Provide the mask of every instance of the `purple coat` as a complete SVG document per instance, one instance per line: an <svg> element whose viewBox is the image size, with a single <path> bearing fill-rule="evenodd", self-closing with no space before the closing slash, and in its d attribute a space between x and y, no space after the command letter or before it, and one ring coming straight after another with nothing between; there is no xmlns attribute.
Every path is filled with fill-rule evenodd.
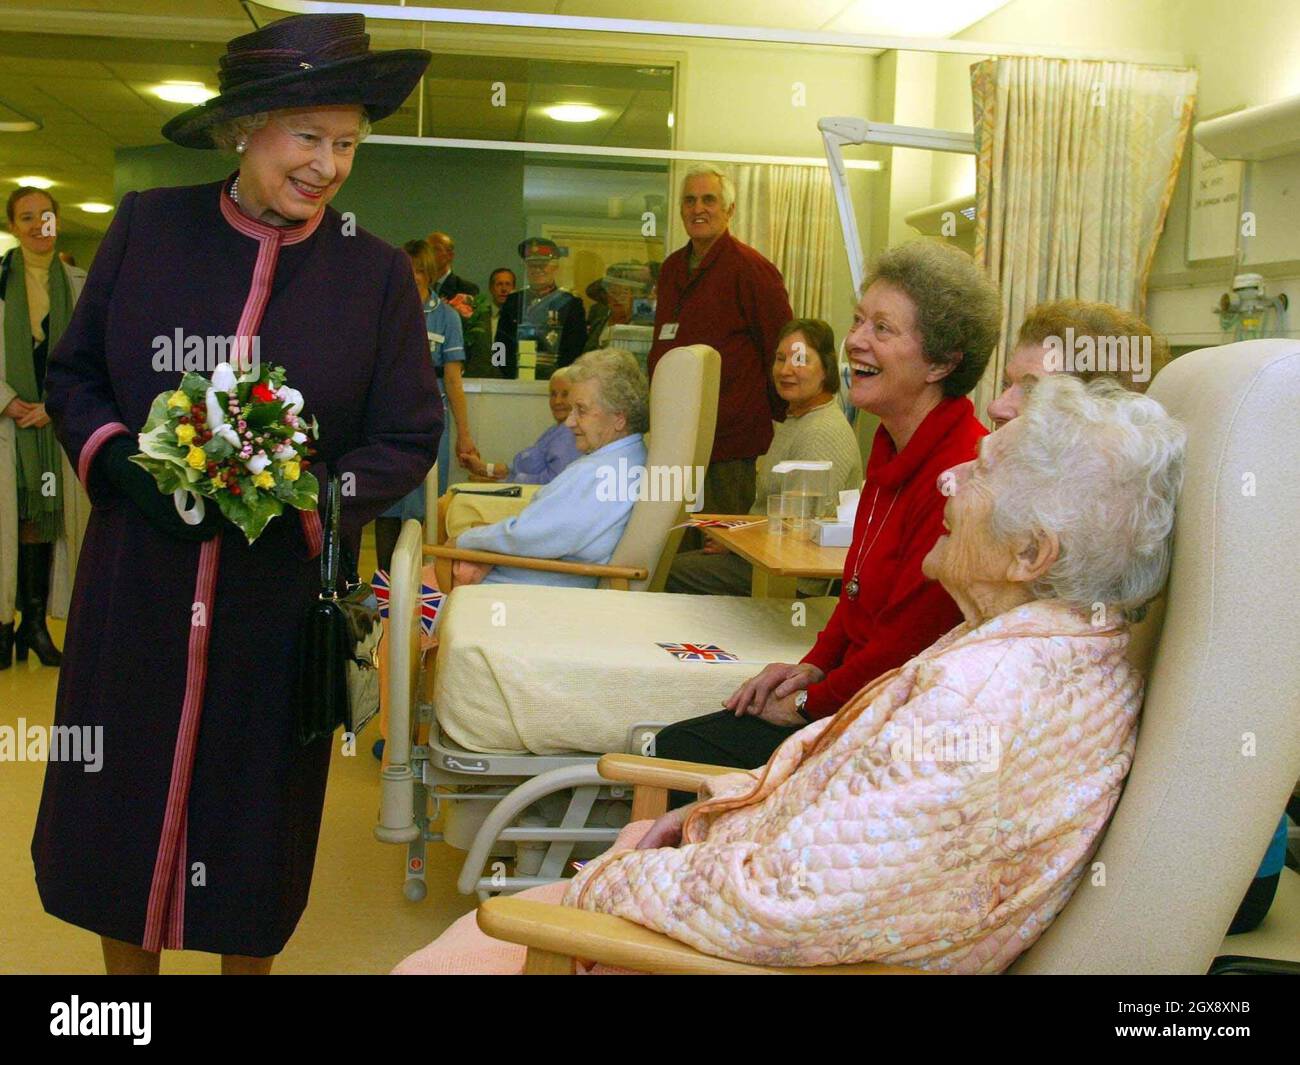
<svg viewBox="0 0 1300 1065"><path fill-rule="evenodd" d="M40 896L48 913L103 935L144 946L268 957L281 951L307 903L332 741L301 747L294 737L292 696L300 621L319 586L319 518L290 511L274 520L251 548L233 525L204 545L177 541L155 530L135 507L106 488L93 464L106 440L141 429L154 396L180 382L180 370L155 368L155 337L257 336L262 360L283 366L322 429L316 465L355 476L355 494L344 499L345 534L355 549L361 526L420 483L433 462L443 421L410 264L401 252L361 230L347 236L340 215L329 207L307 223L278 229L247 218L225 197L223 183L127 194L93 263L82 299L48 367L47 406L60 439L94 503L76 578L56 707L56 724L103 726L103 766L96 774L70 763L49 763L32 848Z"/></svg>

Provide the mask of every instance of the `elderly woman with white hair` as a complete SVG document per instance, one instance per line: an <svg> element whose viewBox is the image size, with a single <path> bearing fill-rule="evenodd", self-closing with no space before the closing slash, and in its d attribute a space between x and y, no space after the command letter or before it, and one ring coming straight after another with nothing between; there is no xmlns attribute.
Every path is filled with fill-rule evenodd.
<svg viewBox="0 0 1300 1065"><path fill-rule="evenodd" d="M649 426L649 387L633 354L614 348L586 353L569 367L570 412L566 421L582 456L541 487L521 513L495 523L472 528L447 541L448 546L512 555L601 564L609 563L636 502L637 482L629 472L644 468L647 452L643 437ZM596 577L456 561L454 568L455 583L524 583L595 588Z"/></svg>
<svg viewBox="0 0 1300 1065"><path fill-rule="evenodd" d="M509 484L540 485L548 483L579 456L572 430L566 424L572 408L569 395L571 386L571 367L559 367L548 378L548 403L555 424L543 431L532 445L517 452L509 464L484 462L477 454L471 457L467 465L473 475L483 480L504 481Z"/></svg>
<svg viewBox="0 0 1300 1065"><path fill-rule="evenodd" d="M922 653L869 683L842 710L789 736L762 769L714 777L693 805L629 827L612 850L588 863L568 885L536 890L537 896L630 919L716 956L762 965L809 966L877 961L933 971L1000 972L1041 935L1079 885L1117 801L1134 753L1144 680L1126 658L1129 620L1161 589L1167 576L1176 499L1182 480L1185 432L1156 402L1105 379L1089 383L1056 375L1033 384L1023 415L983 441L977 459L946 472L945 530L925 559L925 572L942 583L962 609L964 621ZM518 970L522 950L475 936L463 923L401 970Z"/></svg>

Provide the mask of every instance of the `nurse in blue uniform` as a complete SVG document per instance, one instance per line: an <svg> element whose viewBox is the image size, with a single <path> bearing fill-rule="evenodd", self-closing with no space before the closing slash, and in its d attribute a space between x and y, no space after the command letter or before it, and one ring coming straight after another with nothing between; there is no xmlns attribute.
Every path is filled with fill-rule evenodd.
<svg viewBox="0 0 1300 1065"><path fill-rule="evenodd" d="M460 315L431 286L434 258L432 249L426 240L411 240L402 246L410 260L416 284L421 297L431 358L441 384L444 426L450 427L449 412L454 415L458 452L477 452L470 434L462 380L466 356ZM425 486L421 484L376 520L376 551L378 568L387 572L402 522L408 518L423 521L425 513ZM451 433L446 431L442 434L438 455L439 496L447 491L451 465Z"/></svg>

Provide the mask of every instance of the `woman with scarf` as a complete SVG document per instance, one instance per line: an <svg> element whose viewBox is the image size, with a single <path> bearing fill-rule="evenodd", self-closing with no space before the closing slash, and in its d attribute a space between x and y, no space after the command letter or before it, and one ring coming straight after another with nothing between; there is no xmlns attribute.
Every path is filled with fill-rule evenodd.
<svg viewBox="0 0 1300 1065"><path fill-rule="evenodd" d="M45 378L49 354L66 329L86 273L59 261L55 251L58 205L49 192L23 185L9 195L6 206L7 224L20 243L0 261L0 670L10 668L15 651L20 662L33 650L43 665L58 666L62 659L46 627L46 615L65 617L75 565L89 505L58 444L45 407ZM15 632L15 605L22 615Z"/></svg>

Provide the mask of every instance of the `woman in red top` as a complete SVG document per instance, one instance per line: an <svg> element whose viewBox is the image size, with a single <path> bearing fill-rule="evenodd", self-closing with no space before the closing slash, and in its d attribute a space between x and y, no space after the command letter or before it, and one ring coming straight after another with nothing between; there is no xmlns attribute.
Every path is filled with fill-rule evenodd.
<svg viewBox="0 0 1300 1065"><path fill-rule="evenodd" d="M975 386L998 339L1001 304L996 289L967 255L941 242L916 241L884 253L868 274L844 348L853 373L851 397L854 406L879 417L837 607L813 648L799 664L772 663L736 690L721 712L673 724L657 734L655 750L658 757L752 768L762 766L787 735L813 720L833 714L869 681L920 652L962 620L960 610L938 583L922 576L921 562L943 530L944 497L937 481L943 471L974 458L984 430L966 396Z"/></svg>

